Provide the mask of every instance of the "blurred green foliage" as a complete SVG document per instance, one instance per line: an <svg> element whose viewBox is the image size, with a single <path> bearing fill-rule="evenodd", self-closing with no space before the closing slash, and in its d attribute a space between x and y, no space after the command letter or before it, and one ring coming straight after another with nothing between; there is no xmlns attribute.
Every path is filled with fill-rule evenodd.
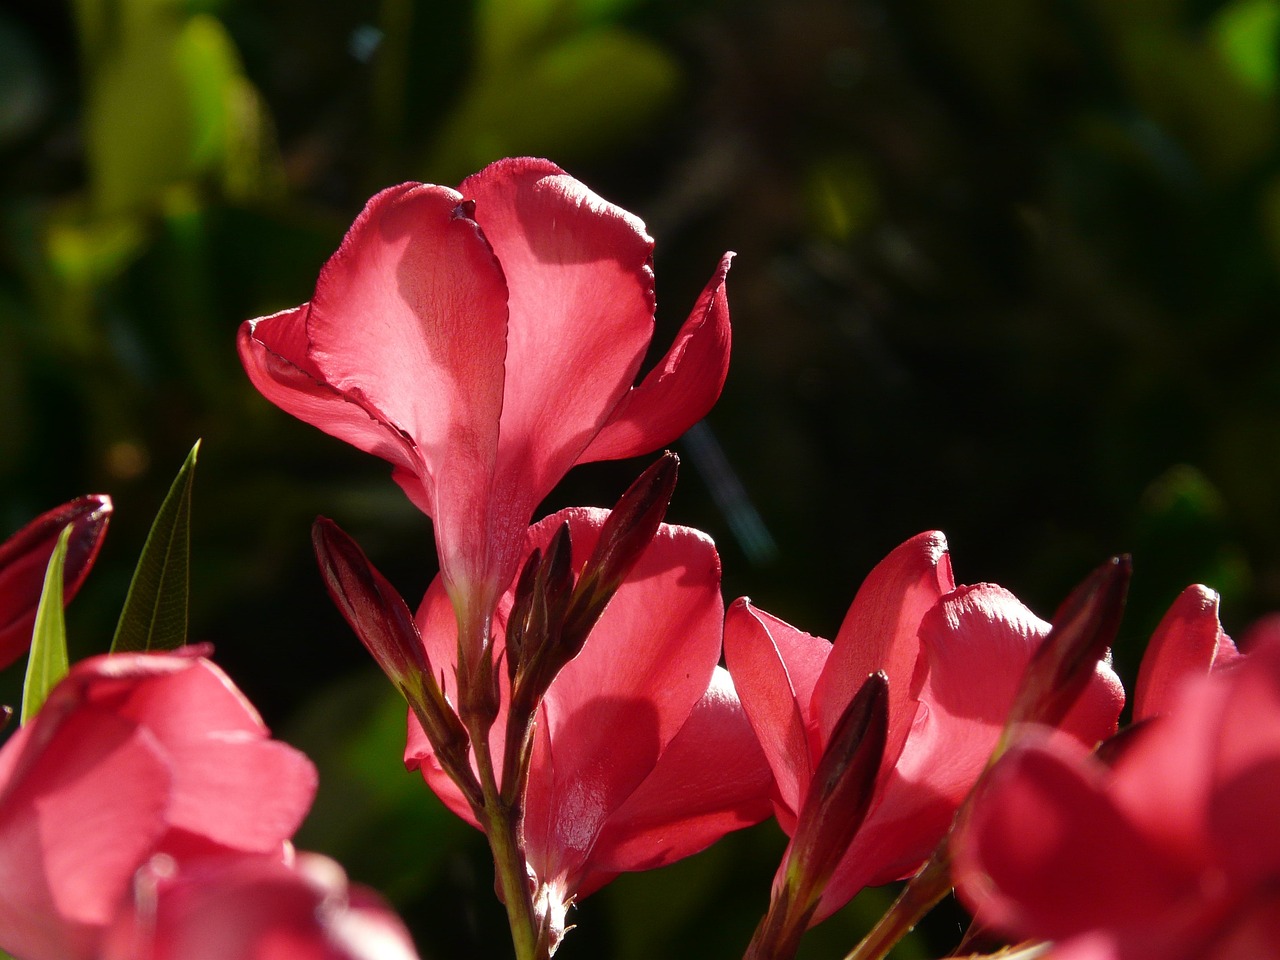
<svg viewBox="0 0 1280 960"><path fill-rule="evenodd" d="M192 519L191 627L275 723L318 757L323 788L302 843L340 855L357 877L387 889L413 924L425 957L503 956L506 936L479 838L452 820L401 765L402 717L318 584L306 532L315 514L334 515L410 598L435 572L429 527L374 462L271 408L249 388L233 352L239 321L300 303L367 195L405 178L451 183L503 154L542 153L646 220L658 243L659 320L654 352L663 350L725 247L740 252L729 284L735 324L734 369L709 425L732 473L710 463L707 442L690 447L671 519L710 530L722 546L727 597L749 592L763 608L830 637L865 571L893 545L930 526L949 532L959 579L1002 581L1045 617L1078 579L1113 551L1133 551L1137 573L1118 663L1131 679L1143 639L1179 589L1198 579L1220 589L1229 631L1280 605L1280 140L1280 3L1275 0L906 0L476 0L472 2L247 0L15 0L0 13L0 534L77 493L111 492L118 508L99 566L68 614L73 656L105 649L139 551L174 470L197 436L205 439ZM761 911L783 839L766 824L665 872L621 879L583 904L562 955L736 957ZM613 502L641 464L580 468L544 507ZM877 890L813 933L807 956L840 956L883 905ZM958 910L943 917L901 956L920 956L953 942ZM732 533L760 523L777 550L744 550Z"/></svg>

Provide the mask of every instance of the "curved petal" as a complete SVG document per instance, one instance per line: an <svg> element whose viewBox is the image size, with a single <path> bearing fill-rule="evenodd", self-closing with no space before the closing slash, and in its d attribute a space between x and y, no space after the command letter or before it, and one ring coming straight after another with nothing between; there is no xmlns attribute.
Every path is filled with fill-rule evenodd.
<svg viewBox="0 0 1280 960"><path fill-rule="evenodd" d="M872 570L858 591L833 644L832 652L813 692L812 709L824 745L841 714L868 675L883 670L889 679L889 732L882 772L895 765L915 716L915 676L920 649L918 634L921 618L946 593L954 588L945 536L935 531L918 535L895 549Z"/></svg>
<svg viewBox="0 0 1280 960"><path fill-rule="evenodd" d="M589 894L621 872L650 869L666 865L706 848L726 833L760 822L770 815L772 779L768 765L742 709L728 672L717 666L708 689L662 755L653 771L605 823L590 857L589 871L578 886L579 897Z"/></svg>
<svg viewBox="0 0 1280 960"><path fill-rule="evenodd" d="M923 764L933 790L948 798L954 809L968 792L987 761L1005 723L1028 663L1052 626L1034 615L1011 592L990 583L958 588L933 608L921 621L920 636L929 666L918 697L929 707L929 721L924 730L912 733L914 750L933 754L934 759ZM1125 699L1118 679L1108 665L1099 663L1087 687L1061 725L1088 747L1113 734Z"/></svg>
<svg viewBox="0 0 1280 960"><path fill-rule="evenodd" d="M831 651L830 642L803 632L753 606L745 597L731 603L724 626L724 655L743 707L771 768L781 806L779 823L790 834L807 792L817 758L812 753L806 711L814 687Z"/></svg>
<svg viewBox="0 0 1280 960"><path fill-rule="evenodd" d="M136 725L103 710L86 707L68 714L42 713L10 739L1 754L25 753L22 763L6 755L4 766L9 773L21 768L20 780L5 783L0 808L0 872L11 880L0 887L0 948L30 960L89 960L96 955L96 939L103 925L109 922L137 867L146 859L165 827L164 815L170 800L171 776L156 741Z"/></svg>
<svg viewBox="0 0 1280 960"><path fill-rule="evenodd" d="M719 397L727 375L731 340L726 278L734 254L726 252L667 353L641 383L625 394L596 438L578 459L581 463L638 456L671 443L708 412Z"/></svg>
<svg viewBox="0 0 1280 960"><path fill-rule="evenodd" d="M193 838L235 850L271 852L293 835L311 805L317 785L316 769L301 752L272 739L256 710L220 669L205 659L185 655L119 654L82 660L70 673L65 689L73 692L81 704L105 709L148 730L164 752L173 778L173 793L166 820L175 832L165 843L170 852L179 852Z"/></svg>
<svg viewBox="0 0 1280 960"><path fill-rule="evenodd" d="M958 891L981 921L1020 935L1056 939L1098 928L1122 929L1158 919L1196 888L1196 877L1181 870L1128 821L1106 793L1106 770L1082 747L1062 737L1040 743L1012 748L996 767L954 836L952 846Z"/></svg>
<svg viewBox="0 0 1280 960"><path fill-rule="evenodd" d="M1206 675L1216 666L1229 662L1237 656L1234 645L1222 629L1218 615L1219 595L1215 592L1199 584L1186 588L1174 602L1153 633L1140 665L1134 696L1134 722L1168 711L1174 703L1176 689L1187 676Z"/></svg>
<svg viewBox="0 0 1280 960"><path fill-rule="evenodd" d="M306 322L307 355L328 384L370 409L410 438L430 480L441 569L452 589L465 597L481 583L497 594L511 574L508 554L518 548L523 531L494 539L505 526L491 526L491 492L503 403L504 361L507 351L508 290L502 269L459 193L444 187L406 183L373 197L321 272Z"/></svg>
<svg viewBox="0 0 1280 960"><path fill-rule="evenodd" d="M1280 643L1270 642L1253 648L1241 666L1225 677L1226 691L1213 764L1213 794L1209 811L1209 829L1219 857L1232 879L1246 886L1269 884L1280 871L1280 826L1274 813L1280 782Z"/></svg>
<svg viewBox="0 0 1280 960"><path fill-rule="evenodd" d="M580 652L556 677L543 700L526 797L525 839L528 859L536 875L544 881L577 876L588 860L601 828L651 772L708 687L720 654L723 606L720 594L720 563L712 543L703 533L687 528L663 525L608 605ZM580 570L594 547L607 511L581 508L559 512L540 523L548 538L560 522L569 522L575 570Z"/></svg>
<svg viewBox="0 0 1280 960"><path fill-rule="evenodd" d="M242 364L255 388L267 399L284 411L364 451L375 455L416 475L424 470L410 437L357 397L347 395L327 382L307 356L306 320L310 312L310 303L296 308L244 322L237 333L237 348Z"/></svg>
<svg viewBox="0 0 1280 960"><path fill-rule="evenodd" d="M1183 685L1174 711L1148 719L1134 734L1113 764L1109 793L1127 818L1170 855L1201 868L1211 863L1216 855L1206 833L1213 785L1213 766L1228 692L1225 686L1205 677L1191 678Z"/></svg>
<svg viewBox="0 0 1280 960"><path fill-rule="evenodd" d="M653 243L638 218L596 196L585 186L545 160L523 158L496 162L460 184L461 193L475 204L475 216L503 268L510 292L510 308L498 504L512 502L512 520L525 525L536 506L579 458L633 382L653 333L654 295L650 260Z"/></svg>

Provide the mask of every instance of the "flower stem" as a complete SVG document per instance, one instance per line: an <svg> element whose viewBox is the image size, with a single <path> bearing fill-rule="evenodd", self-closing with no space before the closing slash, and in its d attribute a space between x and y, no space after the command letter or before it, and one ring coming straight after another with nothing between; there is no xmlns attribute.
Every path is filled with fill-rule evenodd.
<svg viewBox="0 0 1280 960"><path fill-rule="evenodd" d="M498 687L494 676L488 619L459 616L459 715L470 739L482 800L473 810L488 840L494 860L497 891L507 911L516 960L549 960L549 952L540 936L540 926L533 906L532 891L522 840L522 797L518 795L507 801L500 788L489 741L489 734L498 713Z"/></svg>
<svg viewBox="0 0 1280 960"><path fill-rule="evenodd" d="M497 885L507 913L517 960L547 960L548 954L540 948L539 925L534 912L525 856L519 834L519 807L505 802L497 785L487 741L473 741L485 803L481 823L488 838L495 865Z"/></svg>
<svg viewBox="0 0 1280 960"><path fill-rule="evenodd" d="M889 909L860 943L843 960L882 960L889 952L951 889L949 841L947 836L927 862L911 879Z"/></svg>
<svg viewBox="0 0 1280 960"><path fill-rule="evenodd" d="M757 928L742 960L791 960L796 956L801 938L807 929L809 920L817 905L816 897L806 908L800 909L791 885L789 884L772 898L768 912Z"/></svg>

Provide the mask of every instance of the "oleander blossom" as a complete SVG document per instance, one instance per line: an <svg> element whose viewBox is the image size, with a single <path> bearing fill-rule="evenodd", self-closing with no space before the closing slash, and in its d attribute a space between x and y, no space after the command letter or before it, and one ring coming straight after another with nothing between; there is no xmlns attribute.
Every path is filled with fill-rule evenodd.
<svg viewBox="0 0 1280 960"><path fill-rule="evenodd" d="M579 653L556 675L539 706L524 806L523 834L529 870L537 885L535 904L557 934L563 930L566 907L623 872L656 868L699 851L729 831L758 822L769 815L769 772L726 671L719 667L723 615L719 559L710 540L696 530L663 524L608 604ZM453 698L457 627L438 579L428 592L416 617L431 664L443 675L446 693ZM573 570L579 574L597 542L608 511L579 507L554 514L528 530L526 552L547 547L561 523L570 526ZM453 812L474 825L478 824L461 792L442 769L412 712L405 758ZM489 737L493 757L502 758L509 696L504 670L499 715ZM504 630L515 589L506 592L496 615L494 641L499 657L505 649Z"/></svg>
<svg viewBox="0 0 1280 960"><path fill-rule="evenodd" d="M0 887L0 948L23 960L95 960L104 934L126 901L136 870L159 854L181 864L204 857L252 855L282 859L289 851L288 842L310 806L317 782L314 767L300 752L271 738L255 710L224 674L194 647L170 654L119 654L96 657L77 663L49 695L41 710L0 748L0 875L10 879Z"/></svg>
<svg viewBox="0 0 1280 960"><path fill-rule="evenodd" d="M669 351L639 385L632 387L653 334L655 302L651 258L653 243L638 218L603 200L549 161L525 158L497 162L464 181L458 189L410 182L372 197L320 274L313 299L297 308L245 322L237 346L251 381L269 400L293 415L393 464L396 482L433 521L443 580L458 617L469 657L479 658L496 600L514 575L528 524L538 503L574 464L643 454L668 443L705 414L718 396L726 375L730 340L725 282L731 255L725 254Z"/></svg>
<svg viewBox="0 0 1280 960"><path fill-rule="evenodd" d="M897 547L872 570L858 591L834 642L805 633L741 599L731 604L725 624L725 656L745 710L767 756L773 774L775 816L786 833L792 836L818 765L842 713L870 673L883 672L888 682L888 727L885 750L866 817L827 884L811 922L823 920L864 887L911 876L942 839L955 812L979 776L997 742L1026 667L1050 628L1001 587L989 584L955 587L944 535L930 531ZM1099 663L1082 696L1061 725L1089 747L1115 731L1124 693L1108 664Z"/></svg>
<svg viewBox="0 0 1280 960"><path fill-rule="evenodd" d="M1016 745L993 769L958 826L952 844L957 892L985 926L1010 937L1057 941L1051 955L1058 960L1223 960L1277 955L1280 946L1280 832L1273 813L1280 786L1280 637L1259 634L1242 657L1217 622L1217 595L1198 585L1184 592L1161 623L1143 660L1146 702L1120 748L1107 751L1110 765L1078 743L1043 732Z"/></svg>

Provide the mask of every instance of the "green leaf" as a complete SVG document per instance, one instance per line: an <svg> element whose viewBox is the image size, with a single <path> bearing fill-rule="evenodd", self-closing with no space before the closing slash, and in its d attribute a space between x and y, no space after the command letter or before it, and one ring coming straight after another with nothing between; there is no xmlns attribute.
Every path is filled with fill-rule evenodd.
<svg viewBox="0 0 1280 960"><path fill-rule="evenodd" d="M69 539L74 525L69 524L62 530L47 567L42 594L39 602L24 684L21 720L24 724L39 711L50 691L69 671L64 614L63 573Z"/></svg>
<svg viewBox="0 0 1280 960"><path fill-rule="evenodd" d="M111 647L111 652L170 650L186 643L188 619L190 510L195 465L200 444L198 440L177 475L154 521L135 571Z"/></svg>

